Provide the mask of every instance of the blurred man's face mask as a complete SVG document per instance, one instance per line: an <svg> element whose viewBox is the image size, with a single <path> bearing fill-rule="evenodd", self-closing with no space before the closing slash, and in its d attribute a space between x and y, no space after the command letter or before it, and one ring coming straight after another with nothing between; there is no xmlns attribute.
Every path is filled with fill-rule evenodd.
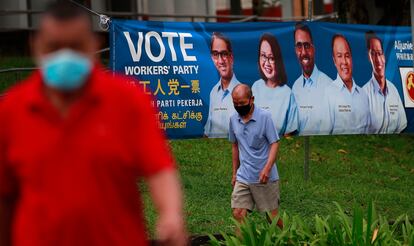
<svg viewBox="0 0 414 246"><path fill-rule="evenodd" d="M91 72L92 67L92 63L90 59L85 55L79 52L75 51L71 49L61 49L54 52L50 53L46 55L40 59L41 71L43 75L45 84L53 88L58 90L67 92L72 91L78 89L84 85L88 77Z"/></svg>

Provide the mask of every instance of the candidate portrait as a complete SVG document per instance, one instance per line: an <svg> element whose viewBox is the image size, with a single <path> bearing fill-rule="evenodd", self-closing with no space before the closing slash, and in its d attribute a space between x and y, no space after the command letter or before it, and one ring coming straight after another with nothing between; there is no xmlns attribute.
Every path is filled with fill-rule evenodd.
<svg viewBox="0 0 414 246"><path fill-rule="evenodd" d="M386 61L382 43L382 40L372 31L368 31L365 35L367 51L368 51L368 59L372 67L372 76L363 87L368 96L371 119L371 129L372 133L384 134L387 133L399 133L406 128L407 122L406 113L397 89L393 83L387 79L385 75L386 65Z"/></svg>
<svg viewBox="0 0 414 246"><path fill-rule="evenodd" d="M216 32L212 34L210 45L210 50L211 58L220 77L219 81L215 84L210 93L209 99L210 99L208 118L204 128L204 135L210 138L224 138L228 136L228 132L230 116L235 112L233 105L231 94L234 87L240 83L235 76L233 68L234 60L232 46L229 39L221 33Z"/></svg>
<svg viewBox="0 0 414 246"><path fill-rule="evenodd" d="M368 97L364 90L354 81L353 74L353 63L351 46L345 36L341 34L337 34L332 37L331 45L332 51L332 57L337 73L336 79L326 88L325 95L325 102L328 108L327 115L327 122L330 129L330 134L362 134L369 133L370 121L371 123L369 108Z"/></svg>
<svg viewBox="0 0 414 246"><path fill-rule="evenodd" d="M258 47L258 69L261 78L254 82L252 86L253 95L255 96L255 105L270 112L272 119L276 126L279 136L296 133L298 126L298 115L297 106L292 91L286 84L287 80L287 76L280 46L275 36L269 33L266 33L261 36Z"/></svg>
<svg viewBox="0 0 414 246"><path fill-rule="evenodd" d="M325 111L327 110L327 104L322 103L321 99L324 98L325 88L332 83L332 80L323 72L319 70L315 63L315 47L311 31L308 25L304 22L300 22L295 24L294 37L294 48L297 59L303 71L293 84L292 89L298 109L299 123L299 135L312 135L327 134L329 130L323 122L326 120L323 116Z"/></svg>

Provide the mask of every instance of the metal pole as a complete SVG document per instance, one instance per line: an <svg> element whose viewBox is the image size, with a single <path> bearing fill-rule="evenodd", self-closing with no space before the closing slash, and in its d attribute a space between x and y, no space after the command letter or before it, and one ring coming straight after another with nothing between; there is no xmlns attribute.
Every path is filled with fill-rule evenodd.
<svg viewBox="0 0 414 246"><path fill-rule="evenodd" d="M309 172L309 162L310 144L310 138L309 136L305 136L304 139L304 179L305 181L309 180L310 177Z"/></svg>
<svg viewBox="0 0 414 246"><path fill-rule="evenodd" d="M309 136L305 136L304 139L304 179L305 181L309 180L310 177L309 170L310 143L310 138ZM312 0L308 0L308 21L312 21L313 11ZM413 1L414 1L414 0L410 0Z"/></svg>
<svg viewBox="0 0 414 246"><path fill-rule="evenodd" d="M312 21L313 15L313 2L312 0L308 0L308 21Z"/></svg>

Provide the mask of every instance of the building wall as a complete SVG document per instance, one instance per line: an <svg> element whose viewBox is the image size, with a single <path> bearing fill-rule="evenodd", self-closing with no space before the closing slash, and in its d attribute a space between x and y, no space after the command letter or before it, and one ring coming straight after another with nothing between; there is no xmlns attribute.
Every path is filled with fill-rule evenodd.
<svg viewBox="0 0 414 246"><path fill-rule="evenodd" d="M40 10L44 9L48 2L48 0L28 0L30 9L35 10ZM28 23L29 27L33 28L37 28L39 24L40 16L39 14L35 14L33 15L29 15L28 18Z"/></svg>
<svg viewBox="0 0 414 246"><path fill-rule="evenodd" d="M195 15L209 15L209 11L207 8L209 7L209 3L214 2L210 0L206 0L202 1L203 0L196 1L180 0L176 0L175 3L175 12L176 14ZM195 21L205 21L205 19L201 18L196 18ZM191 21L191 19L187 18L188 19L182 19L178 21Z"/></svg>
<svg viewBox="0 0 414 246"><path fill-rule="evenodd" d="M222 10L230 10L230 0L88 0L93 10L97 12L101 12L112 11L111 6L118 6L116 4L122 1L124 6L129 1L131 1L131 7L130 11L141 13L175 15L173 14L186 15L215 15ZM26 16L22 15L4 16L0 16L0 28L37 28L40 16L34 14ZM49 0L0 0L0 9L21 10L42 10ZM277 12L279 17L289 18L293 16L297 16L297 8L294 4L303 0L280 0L278 5L281 10ZM168 21L191 21L191 18L163 17L150 17L144 19ZM252 10L252 0L241 0L242 10ZM216 21L216 19L196 18L193 21ZM95 28L98 28L98 18L95 16ZM252 11L244 11L245 15ZM272 0L264 0L270 3Z"/></svg>
<svg viewBox="0 0 414 246"><path fill-rule="evenodd" d="M274 17L291 18L293 13L293 11L292 4L293 0L280 0L278 4L277 2L274 7L276 9L280 8L280 14L281 15L276 15L279 11L274 12ZM217 9L218 13L225 13L229 12L231 6L230 5L230 0L216 0L217 4ZM250 14L253 6L252 4L252 0L241 0L241 6L244 11L242 12ZM269 0L263 0L266 1L270 4L273 1Z"/></svg>
<svg viewBox="0 0 414 246"><path fill-rule="evenodd" d="M157 0L137 0L138 9L143 10L139 12L145 13L156 14L163 14L172 15L176 14L181 15L215 15L215 9L216 5L215 0L196 0L191 1L187 0L177 0L173 1ZM151 20L177 21L191 21L191 18L181 18L167 17L169 18L161 17L150 17ZM196 18L195 21L205 21L205 18Z"/></svg>
<svg viewBox="0 0 414 246"><path fill-rule="evenodd" d="M6 16L0 16L0 28L3 29L14 29L27 28L28 26L28 19L26 15L8 15ZM3 10L26 10L27 8L27 4L26 0L0 0L0 9Z"/></svg>

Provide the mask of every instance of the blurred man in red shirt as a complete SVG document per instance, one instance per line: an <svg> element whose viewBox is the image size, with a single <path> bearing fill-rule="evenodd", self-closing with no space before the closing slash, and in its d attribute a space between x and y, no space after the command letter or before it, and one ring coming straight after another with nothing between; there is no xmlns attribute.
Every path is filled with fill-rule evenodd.
<svg viewBox="0 0 414 246"><path fill-rule="evenodd" d="M0 245L78 245L147 245L147 239L141 201L137 187L137 178L145 178L159 215L156 234L158 239L167 245L186 245L186 235L182 212L181 191L174 164L163 134L157 127L154 111L150 104L150 98L138 89L130 87L124 80L104 72L94 57L97 46L90 19L85 12L68 2L59 1L50 5L40 22L40 28L35 36L33 45L34 55L40 70L12 89L0 103Z"/></svg>

